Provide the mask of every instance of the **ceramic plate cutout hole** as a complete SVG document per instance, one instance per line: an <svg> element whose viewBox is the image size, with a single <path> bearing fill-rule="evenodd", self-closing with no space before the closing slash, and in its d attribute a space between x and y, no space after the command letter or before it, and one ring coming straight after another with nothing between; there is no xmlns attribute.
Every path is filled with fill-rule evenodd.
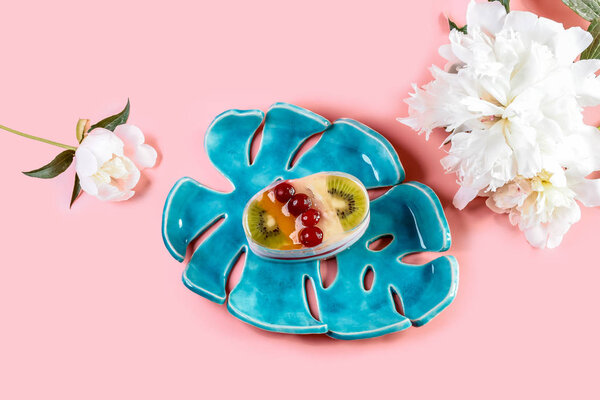
<svg viewBox="0 0 600 400"><path fill-rule="evenodd" d="M227 281L226 286L226 290L227 296L239 282L241 278L245 264L246 260L246 250L242 249L240 253L236 256L234 264L231 268Z"/></svg>
<svg viewBox="0 0 600 400"><path fill-rule="evenodd" d="M388 192L388 191L393 187L389 186L388 187L384 187L372 189L368 189L368 192L370 201L372 201L382 196Z"/></svg>
<svg viewBox="0 0 600 400"><path fill-rule="evenodd" d="M294 167L295 165L302 156L313 147L314 147L321 137L322 135L322 131L321 133L317 133L305 139L295 151L293 156L289 163L287 168L288 170Z"/></svg>
<svg viewBox="0 0 600 400"><path fill-rule="evenodd" d="M405 256L401 258L401 262L407 264L420 266L428 264L432 261L440 257L440 253L432 252L421 252L417 253L412 253Z"/></svg>
<svg viewBox="0 0 600 400"><path fill-rule="evenodd" d="M392 234L385 234L387 235L382 235L368 242L368 248L372 251L381 251L391 244L394 238Z"/></svg>
<svg viewBox="0 0 600 400"><path fill-rule="evenodd" d="M390 288L391 297L391 301L393 302L395 309L399 314L404 316L404 310L401 299L397 292L392 288Z"/></svg>
<svg viewBox="0 0 600 400"><path fill-rule="evenodd" d="M206 240L212 235L225 220L225 216L221 215L211 222L207 228L202 232L194 239L190 243L187 248L186 259L188 262L192 255L200 245L200 244Z"/></svg>
<svg viewBox="0 0 600 400"><path fill-rule="evenodd" d="M374 271L372 266L367 266L363 278L363 287L366 291L370 291L372 289L374 278Z"/></svg>
<svg viewBox="0 0 600 400"><path fill-rule="evenodd" d="M262 143L263 133L263 124L254 133L250 143L249 150L248 158L249 160L249 164L252 165L260 149Z"/></svg>
<svg viewBox="0 0 600 400"><path fill-rule="evenodd" d="M306 298L310 313L315 320L320 321L320 317L318 307L318 303L317 299L314 285L312 279L305 275L304 282L305 292Z"/></svg>
<svg viewBox="0 0 600 400"><path fill-rule="evenodd" d="M337 276L338 272L337 258L333 257L325 260L320 260L319 265L322 285L325 289L331 286L331 285L335 280Z"/></svg>

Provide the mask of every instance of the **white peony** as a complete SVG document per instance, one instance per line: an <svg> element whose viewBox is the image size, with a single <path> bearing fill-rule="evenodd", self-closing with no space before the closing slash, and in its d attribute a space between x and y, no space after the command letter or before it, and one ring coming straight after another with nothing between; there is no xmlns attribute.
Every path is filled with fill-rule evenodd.
<svg viewBox="0 0 600 400"><path fill-rule="evenodd" d="M527 239L533 246L542 248L546 247L553 248L558 246L571 225L579 221L581 214L579 206L575 200L576 194L568 185L560 186L551 184L552 174L544 171L538 175L530 179L519 177L494 192L489 193L489 197L486 202L489 208L498 213L508 213L510 221L513 225L517 225L524 232Z"/></svg>
<svg viewBox="0 0 600 400"><path fill-rule="evenodd" d="M114 133L104 128L97 128L91 131L82 141L75 154L76 170L79 177L82 190L102 200L113 201L120 201L130 199L134 194L134 189L140 178L140 169L153 167L157 158L157 153L155 149L144 143L145 139L141 130L134 125L124 124L116 127Z"/></svg>
<svg viewBox="0 0 600 400"><path fill-rule="evenodd" d="M450 32L450 44L440 47L440 53L448 62L445 71L433 66L432 71L434 80L420 89L414 85L415 93L406 101L409 105L409 117L399 121L428 136L434 128L445 128L450 134L446 140L451 146L442 164L447 171L456 173L460 186L453 203L460 210L477 196L489 196L488 205L496 211L509 212L512 222L519 225L532 245L539 247L554 247L559 244L570 225L578 220L580 213L575 198L587 205L600 205L600 182L584 179L591 172L600 168L600 133L594 128L583 124L582 107L600 105L600 80L594 73L600 69L600 60L573 61L592 43L592 36L580 28L565 29L560 23L527 12L515 11L508 13L500 2L470 2L467 14L467 35L455 29ZM516 193L517 188L528 195Z"/></svg>

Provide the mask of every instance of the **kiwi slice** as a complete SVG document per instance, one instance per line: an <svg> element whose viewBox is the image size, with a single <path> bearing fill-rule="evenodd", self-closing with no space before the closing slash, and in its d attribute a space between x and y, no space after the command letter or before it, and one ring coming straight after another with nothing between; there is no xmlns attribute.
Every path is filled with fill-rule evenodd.
<svg viewBox="0 0 600 400"><path fill-rule="evenodd" d="M369 201L364 192L361 186L351 179L335 175L327 176L327 191L330 196L330 204L336 211L339 219L344 230L347 231L358 225L364 218L366 214Z"/></svg>
<svg viewBox="0 0 600 400"><path fill-rule="evenodd" d="M275 249L279 249L290 241L281 230L277 223L276 219L271 215L255 200L249 207L247 215L248 229L253 240L264 247Z"/></svg>

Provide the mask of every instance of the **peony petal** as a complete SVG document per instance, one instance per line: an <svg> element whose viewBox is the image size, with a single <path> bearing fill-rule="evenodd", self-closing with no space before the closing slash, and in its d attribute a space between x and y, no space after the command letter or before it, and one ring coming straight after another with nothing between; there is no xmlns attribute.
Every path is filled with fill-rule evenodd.
<svg viewBox="0 0 600 400"><path fill-rule="evenodd" d="M537 42L541 44L548 45L552 45L552 41L554 40L555 36L559 34L564 31L564 27L562 24L544 17L540 17L535 25L534 29L531 33L531 41Z"/></svg>
<svg viewBox="0 0 600 400"><path fill-rule="evenodd" d="M84 148L91 152L97 160L98 166L102 165L113 157L113 155L123 155L123 149L124 145L120 138L116 136L113 132L103 128L96 128L89 133L84 139L78 148Z"/></svg>
<svg viewBox="0 0 600 400"><path fill-rule="evenodd" d="M123 187L128 190L135 187L139 181L141 175L139 170L136 166L131 160L126 157L123 157L123 162L127 170L128 174L126 178L120 180L124 186Z"/></svg>
<svg viewBox="0 0 600 400"><path fill-rule="evenodd" d="M101 184L98 188L98 193L96 197L103 201L123 201L128 199L132 197L135 192L130 190L120 190L115 186L111 184Z"/></svg>
<svg viewBox="0 0 600 400"><path fill-rule="evenodd" d="M491 34L495 34L502 29L506 16L506 10L502 4L496 1L492 2L477 3L472 0L468 6L467 15L467 25L469 30L474 29L480 29Z"/></svg>
<svg viewBox="0 0 600 400"><path fill-rule="evenodd" d="M136 125L124 124L118 126L115 130L115 134L123 140L124 144L124 155L131 159L139 169L150 168L155 165L157 157L157 153L155 149L149 145L144 143L145 139L143 132Z"/></svg>
<svg viewBox="0 0 600 400"><path fill-rule="evenodd" d="M513 226L517 226L520 224L521 216L519 212L515 209L514 209L510 211L509 216L509 221Z"/></svg>
<svg viewBox="0 0 600 400"><path fill-rule="evenodd" d="M523 204L523 203L529 194L528 190L517 183L513 182L507 184L493 192L488 199L488 207L494 211L499 210L506 212Z"/></svg>
<svg viewBox="0 0 600 400"><path fill-rule="evenodd" d="M553 186L560 187L567 187L567 177L564 170L554 157L543 156L542 159L543 170L551 173L550 182Z"/></svg>
<svg viewBox="0 0 600 400"><path fill-rule="evenodd" d="M147 144L142 144L137 147L134 156L133 160L137 166L141 169L146 168L151 168L155 165L157 158L157 151L151 146Z"/></svg>
<svg viewBox="0 0 600 400"><path fill-rule="evenodd" d="M449 171L458 173L463 185L470 186L472 190L481 190L487 188L491 190L502 186L513 178L516 172L511 148L507 144L503 132L503 122L498 122L488 129L481 129L470 132L459 132L453 136L451 149L447 158L441 162L444 166L454 165Z"/></svg>
<svg viewBox="0 0 600 400"><path fill-rule="evenodd" d="M538 99L530 108L534 108L537 103L543 98L542 91L546 92L549 87L547 82L543 84L543 88L539 89L535 89L535 84L539 83L548 77L549 73L555 62L552 54L547 47L537 43L532 43L527 56L522 59L519 65L515 70L511 77L511 93L513 97L518 96L525 91L532 100ZM527 101L522 101L522 104L527 104Z"/></svg>
<svg viewBox="0 0 600 400"><path fill-rule="evenodd" d="M542 249L546 248L546 246L548 239L548 233L546 227L541 225L536 225L532 227L525 230L524 231L525 236L528 242L534 247Z"/></svg>
<svg viewBox="0 0 600 400"><path fill-rule="evenodd" d="M600 69L600 60L595 59L591 60L582 60L573 64L571 68L578 102L582 107L592 106L600 105L600 78L596 77L595 73Z"/></svg>
<svg viewBox="0 0 600 400"><path fill-rule="evenodd" d="M75 155L76 171L80 178L88 177L96 173L100 165L94 154L86 147L81 146L76 150Z"/></svg>
<svg viewBox="0 0 600 400"><path fill-rule="evenodd" d="M447 63L444 69L448 72L454 73L462 64L461 60L457 57L452 50L452 46L449 44L445 44L439 48L438 52L443 58L447 60Z"/></svg>
<svg viewBox="0 0 600 400"><path fill-rule="evenodd" d="M600 59L586 59L573 63L572 68L577 75L579 75L591 77L595 77L595 73L600 69Z"/></svg>
<svg viewBox="0 0 600 400"><path fill-rule="evenodd" d="M580 201L584 206L589 207L596 207L600 206L600 179L582 179L581 181L570 187L576 194L576 199Z"/></svg>
<svg viewBox="0 0 600 400"><path fill-rule="evenodd" d="M513 151L514 156L517 163L517 170L518 174L528 178L536 176L542 169L542 154L536 142L536 131L531 127L523 124L515 123L511 123L505 128L506 139Z"/></svg>
<svg viewBox="0 0 600 400"><path fill-rule="evenodd" d="M144 135L140 128L134 125L128 124L123 124L115 127L114 133L124 142L125 146L129 146L134 147L143 143L144 143L145 139Z"/></svg>
<svg viewBox="0 0 600 400"><path fill-rule="evenodd" d="M491 210L496 213L500 214L509 213L510 211L509 209L501 208L497 206L493 197L488 197L486 200L486 206Z"/></svg>
<svg viewBox="0 0 600 400"><path fill-rule="evenodd" d="M581 212L579 206L575 203L570 207L564 207L558 210L554 218L547 226L548 233L547 248L555 248L560 245L564 237L574 223L578 222L581 217Z"/></svg>
<svg viewBox="0 0 600 400"><path fill-rule="evenodd" d="M557 234L550 234L546 245L548 249L552 249L556 248L562 243L564 236L564 234L561 235Z"/></svg>
<svg viewBox="0 0 600 400"><path fill-rule="evenodd" d="M467 110L475 114L481 115L482 117L487 116L491 116L502 115L504 111L503 108L480 98L470 97L466 97L460 102L465 106ZM493 97L497 98L496 96Z"/></svg>
<svg viewBox="0 0 600 400"><path fill-rule="evenodd" d="M536 25L538 21L538 16L530 12L520 11L511 11L506 17L504 23L503 30L510 30L518 32L522 37L522 39L528 39L530 32L532 32Z"/></svg>
<svg viewBox="0 0 600 400"><path fill-rule="evenodd" d="M591 126L584 126L573 134L564 139L563 148L564 146L563 156L561 160L570 172L582 176L586 176L595 171L600 170L600 130Z"/></svg>
<svg viewBox="0 0 600 400"><path fill-rule="evenodd" d="M564 64L570 64L592 43L593 39L592 35L588 32L579 27L574 27L560 32L554 39L554 49L555 55L559 61Z"/></svg>
<svg viewBox="0 0 600 400"><path fill-rule="evenodd" d="M472 200L476 198L479 193L479 189L474 189L463 185L459 189L456 194L453 200L453 204L457 209L461 210L465 208Z"/></svg>
<svg viewBox="0 0 600 400"><path fill-rule="evenodd" d="M425 85L423 89L413 86L415 90L405 102L409 105L409 117L399 121L420 132L425 132L428 139L432 130L439 127L444 127L449 132L453 131L462 126L467 126L471 129L481 125L481 118L485 116L478 112L469 110L462 100L468 97L479 99L478 83L476 77L464 73L461 69L458 74L448 73L434 66L431 70L435 81Z"/></svg>
<svg viewBox="0 0 600 400"><path fill-rule="evenodd" d="M79 176L80 181L80 185L83 191L93 196L97 196L98 194L98 188L96 183L93 177L89 176L83 176Z"/></svg>

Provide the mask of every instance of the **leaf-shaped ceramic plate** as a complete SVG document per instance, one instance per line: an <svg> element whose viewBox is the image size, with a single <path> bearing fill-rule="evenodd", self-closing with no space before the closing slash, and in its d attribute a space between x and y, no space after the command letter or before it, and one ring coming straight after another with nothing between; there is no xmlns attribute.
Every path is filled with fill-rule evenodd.
<svg viewBox="0 0 600 400"><path fill-rule="evenodd" d="M290 104L279 103L272 106L265 116L261 110L230 110L216 117L207 132L205 142L206 150L212 162L236 187L231 193L218 193L189 178L182 178L174 185L167 198L163 214L162 234L167 250L179 261L183 261L190 242L223 218L221 225L196 249L183 274L183 282L191 290L217 303L226 302L226 282L232 267L243 253L247 253L241 280L229 295L228 310L241 320L266 330L298 334L319 333L342 339L368 338L425 324L452 302L458 287L458 264L452 256L442 256L422 266L405 264L401 259L412 253L446 251L450 246L450 231L439 200L432 190L418 182L401 184L405 175L397 154L386 139L366 126L350 119L341 119L331 123L317 114ZM371 220L366 232L353 246L337 255L338 273L332 284L325 288L321 277L319 260L286 264L261 258L249 251L242 222L242 213L247 202L258 191L279 179L294 179L324 171L340 171L357 177L368 189L394 185L391 190L371 203ZM319 320L313 317L308 305L306 286L310 281L315 287ZM264 122L261 147L253 163L250 162L250 147L255 133ZM310 137L322 133L316 144L295 161L298 151ZM384 249L370 249L369 244L384 236L392 239ZM365 286L365 276L370 271L373 276L372 287Z"/></svg>

